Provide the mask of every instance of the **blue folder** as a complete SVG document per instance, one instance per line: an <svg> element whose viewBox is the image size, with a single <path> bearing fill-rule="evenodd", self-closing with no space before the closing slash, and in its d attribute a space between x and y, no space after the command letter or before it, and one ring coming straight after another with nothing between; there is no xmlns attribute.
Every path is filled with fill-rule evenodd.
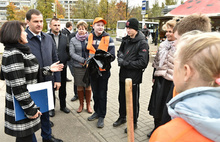
<svg viewBox="0 0 220 142"><path fill-rule="evenodd" d="M43 113L49 111L48 102L48 98L47 89L41 89L43 90L34 91L30 92L31 97L34 102L37 106L38 107L40 107L40 111ZM15 117L15 121L17 121L22 120L28 118L25 115L23 110L19 104L19 103L15 98L14 96L13 99L14 103Z"/></svg>

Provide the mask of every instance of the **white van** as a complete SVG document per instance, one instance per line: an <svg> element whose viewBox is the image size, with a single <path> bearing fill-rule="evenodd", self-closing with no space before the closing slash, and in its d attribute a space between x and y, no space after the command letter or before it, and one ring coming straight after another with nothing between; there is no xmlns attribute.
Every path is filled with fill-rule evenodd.
<svg viewBox="0 0 220 142"><path fill-rule="evenodd" d="M124 38L127 34L126 29L126 24L127 20L119 20L118 22L117 20L116 35L116 41L121 41L122 39L123 36ZM147 27L151 33L154 33L156 28L157 26L158 28L159 23L157 22L151 22L145 21L145 25L147 25ZM142 28L142 21L139 21L139 30L143 29Z"/></svg>

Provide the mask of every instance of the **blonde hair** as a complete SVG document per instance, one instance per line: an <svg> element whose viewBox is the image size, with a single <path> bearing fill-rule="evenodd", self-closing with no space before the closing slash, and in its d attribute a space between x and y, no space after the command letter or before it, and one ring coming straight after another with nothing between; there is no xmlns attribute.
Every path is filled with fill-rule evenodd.
<svg viewBox="0 0 220 142"><path fill-rule="evenodd" d="M213 87L220 86L214 81L218 78L220 78L220 33L214 32L210 32L204 33L197 31L192 31L185 34L181 37L180 41L177 46L177 50L175 54L175 59L176 59L180 62L180 66L182 66L185 64L189 64L198 72L201 79L208 83L209 86L215 86Z"/></svg>
<svg viewBox="0 0 220 142"><path fill-rule="evenodd" d="M85 21L81 20L79 21L78 22L76 26L78 28L81 26L83 26L87 31L88 25Z"/></svg>
<svg viewBox="0 0 220 142"><path fill-rule="evenodd" d="M165 32L168 28L172 28L173 29L175 27L177 19L177 17L174 17L173 19L166 22L162 27L162 28Z"/></svg>

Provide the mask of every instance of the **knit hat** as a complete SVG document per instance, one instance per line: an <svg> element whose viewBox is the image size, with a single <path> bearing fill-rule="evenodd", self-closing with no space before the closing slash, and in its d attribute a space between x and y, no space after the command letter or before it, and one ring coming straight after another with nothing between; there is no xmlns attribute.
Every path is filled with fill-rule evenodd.
<svg viewBox="0 0 220 142"><path fill-rule="evenodd" d="M139 21L135 18L130 18L126 23L126 27L132 28L133 29L137 31L138 31L139 27Z"/></svg>

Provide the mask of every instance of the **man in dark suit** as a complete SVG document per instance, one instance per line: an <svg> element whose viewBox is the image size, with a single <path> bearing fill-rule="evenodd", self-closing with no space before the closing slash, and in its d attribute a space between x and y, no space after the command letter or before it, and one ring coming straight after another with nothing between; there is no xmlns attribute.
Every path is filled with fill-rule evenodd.
<svg viewBox="0 0 220 142"><path fill-rule="evenodd" d="M58 57L61 63L65 64L64 65L63 71L61 71L61 86L59 90L60 109L60 110L66 113L69 113L70 111L66 106L66 94L67 96L66 89L66 82L67 70L68 52L67 54L69 47L68 49L68 44L69 42L67 36L66 36L60 32L60 22L58 18L52 18L50 22L50 27L51 29L49 33L48 34L52 37L56 44L56 48L58 53Z"/></svg>
<svg viewBox="0 0 220 142"><path fill-rule="evenodd" d="M28 27L26 31L28 34L27 38L28 42L27 44L30 48L31 51L36 57L40 66L40 67L49 66L53 63L58 61L55 44L51 37L47 34L43 32L42 33L43 25L43 16L41 12L35 9L30 9L26 14L26 16ZM44 142L62 142L62 140L54 138L51 134L52 134L51 125L49 118L49 112L46 112L42 114L41 119L41 134L43 141ZM52 76L42 76L40 81L42 82L49 81L53 81L54 85L53 83L54 88L59 89L61 85L60 80L60 72L56 72L55 74L54 72L54 77Z"/></svg>

